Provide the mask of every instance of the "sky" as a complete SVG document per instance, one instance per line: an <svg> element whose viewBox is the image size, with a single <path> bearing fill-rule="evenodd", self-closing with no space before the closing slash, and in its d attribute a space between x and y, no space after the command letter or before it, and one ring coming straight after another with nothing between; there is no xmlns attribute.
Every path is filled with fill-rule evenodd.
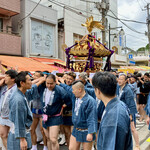
<svg viewBox="0 0 150 150"><path fill-rule="evenodd" d="M118 0L118 18L128 19L133 20L144 22L146 23L147 13L147 11L142 11L142 8L143 10L145 5L146 7L146 2L150 1L148 0ZM126 40L126 46L134 50L136 50L141 47L145 47L148 43L148 37L143 34L139 34L135 32L132 31L126 27L121 23L118 20L118 26L123 26L124 32L125 30ZM127 22L123 22L125 23L129 26L133 28L139 32L145 33L145 31L148 31L147 26L146 24L142 24Z"/></svg>

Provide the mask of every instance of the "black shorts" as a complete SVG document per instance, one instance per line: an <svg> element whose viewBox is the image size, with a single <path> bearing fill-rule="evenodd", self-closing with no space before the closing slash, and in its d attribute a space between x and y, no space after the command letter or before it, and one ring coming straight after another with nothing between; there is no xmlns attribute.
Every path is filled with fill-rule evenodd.
<svg viewBox="0 0 150 150"><path fill-rule="evenodd" d="M148 94L143 95L145 94L139 94L139 104L147 104Z"/></svg>

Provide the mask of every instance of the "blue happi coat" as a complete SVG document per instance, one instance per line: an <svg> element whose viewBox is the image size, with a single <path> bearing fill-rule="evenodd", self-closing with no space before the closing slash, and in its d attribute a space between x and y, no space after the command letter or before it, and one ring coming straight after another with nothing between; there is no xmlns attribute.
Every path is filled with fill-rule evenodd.
<svg viewBox="0 0 150 150"><path fill-rule="evenodd" d="M43 114L43 106L44 108L43 103L43 93L46 87L45 83L42 83L42 84L38 86L38 90L39 96L38 98L33 100L32 103L32 113L37 114Z"/></svg>
<svg viewBox="0 0 150 150"><path fill-rule="evenodd" d="M96 98L95 92L93 87L91 84L92 87L91 88L85 87L85 91L91 96L95 99L96 99L97 107L97 112L98 120L101 120L101 117L103 112L105 108L104 103ZM62 84L61 82L60 86L62 86L65 90L66 88L66 92L67 90L71 97L72 95L71 96L72 92L72 87L65 84Z"/></svg>
<svg viewBox="0 0 150 150"><path fill-rule="evenodd" d="M120 87L118 84L117 88L116 93L119 99L125 103L129 109L130 111L130 113L133 117L137 112L136 105L134 100L134 96L132 91L130 87L126 84L122 90L122 92L120 92Z"/></svg>
<svg viewBox="0 0 150 150"><path fill-rule="evenodd" d="M68 91L70 98L72 95L72 86L67 86L69 85L63 84L61 82L60 86L62 87L67 91ZM85 88L85 91L91 96L95 99L96 99L96 97L95 92L93 87L91 88Z"/></svg>
<svg viewBox="0 0 150 150"><path fill-rule="evenodd" d="M22 137L26 138L27 144L28 144L28 148L30 148L32 147L30 131L28 131L32 123L32 113L28 105L27 99L29 101L35 99L39 97L38 90L36 85L33 85L31 89L26 91L25 95L17 88L9 102L9 106L10 110L9 114L9 118L12 122L13 124L11 128L8 136L7 145L7 149L10 150L20 150L20 139L18 139Z"/></svg>
<svg viewBox="0 0 150 150"><path fill-rule="evenodd" d="M100 125L98 137L97 146L97 150L132 150L133 148L131 131L130 126L130 120L126 105L117 98L114 98L108 103L104 111Z"/></svg>
<svg viewBox="0 0 150 150"><path fill-rule="evenodd" d="M90 95L86 93L84 97L81 100L77 109L75 109L76 105L77 105L76 102L76 98L74 97L72 97L73 106L72 107L72 114L73 112L72 119L73 123L75 128L88 129L88 134L92 133L96 133L97 129L97 115L96 102Z"/></svg>
<svg viewBox="0 0 150 150"><path fill-rule="evenodd" d="M70 96L72 100L72 121L74 125L74 128L88 129L88 134L91 133L96 133L97 131L97 104L95 99L88 94L88 91L86 94L82 99L80 102L78 109L75 111L76 102L76 98L74 94L72 92L72 87L69 86L64 84L59 84L63 87L70 93ZM93 89L91 93L93 94Z"/></svg>
<svg viewBox="0 0 150 150"><path fill-rule="evenodd" d="M51 97L52 95L51 103L46 106L45 107L45 102L44 93L43 94L43 105L45 108L44 109L44 113L50 116L52 116L60 113L62 108L62 106L64 103L68 106L72 105L71 99L69 97L66 91L67 90L65 90L61 87L57 85L56 85L52 92L52 93ZM46 88L45 89L46 91Z"/></svg>
<svg viewBox="0 0 150 150"><path fill-rule="evenodd" d="M87 81L84 86L86 87L84 88L93 88L93 86Z"/></svg>
<svg viewBox="0 0 150 150"><path fill-rule="evenodd" d="M128 84L132 91L134 95L134 98L136 98L137 88L137 83L135 82L132 84Z"/></svg>
<svg viewBox="0 0 150 150"><path fill-rule="evenodd" d="M73 126L72 119L72 105L68 106L63 109L63 125ZM68 94L69 96L70 93L64 88ZM62 87L63 87L63 83L62 86L60 85ZM72 87L71 85L70 87ZM69 98L70 100L70 97Z"/></svg>

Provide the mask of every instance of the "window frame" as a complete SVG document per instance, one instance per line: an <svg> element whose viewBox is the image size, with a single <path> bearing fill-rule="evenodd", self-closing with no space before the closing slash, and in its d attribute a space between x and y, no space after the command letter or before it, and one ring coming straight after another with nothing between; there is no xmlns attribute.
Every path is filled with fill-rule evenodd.
<svg viewBox="0 0 150 150"><path fill-rule="evenodd" d="M0 32L3 32L3 20L4 19L0 18Z"/></svg>

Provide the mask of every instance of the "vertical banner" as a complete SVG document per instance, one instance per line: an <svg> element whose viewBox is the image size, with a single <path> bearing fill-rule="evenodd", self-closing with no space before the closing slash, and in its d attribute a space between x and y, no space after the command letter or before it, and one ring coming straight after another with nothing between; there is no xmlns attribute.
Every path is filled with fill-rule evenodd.
<svg viewBox="0 0 150 150"><path fill-rule="evenodd" d="M119 46L122 46L122 37L123 36L119 35Z"/></svg>

